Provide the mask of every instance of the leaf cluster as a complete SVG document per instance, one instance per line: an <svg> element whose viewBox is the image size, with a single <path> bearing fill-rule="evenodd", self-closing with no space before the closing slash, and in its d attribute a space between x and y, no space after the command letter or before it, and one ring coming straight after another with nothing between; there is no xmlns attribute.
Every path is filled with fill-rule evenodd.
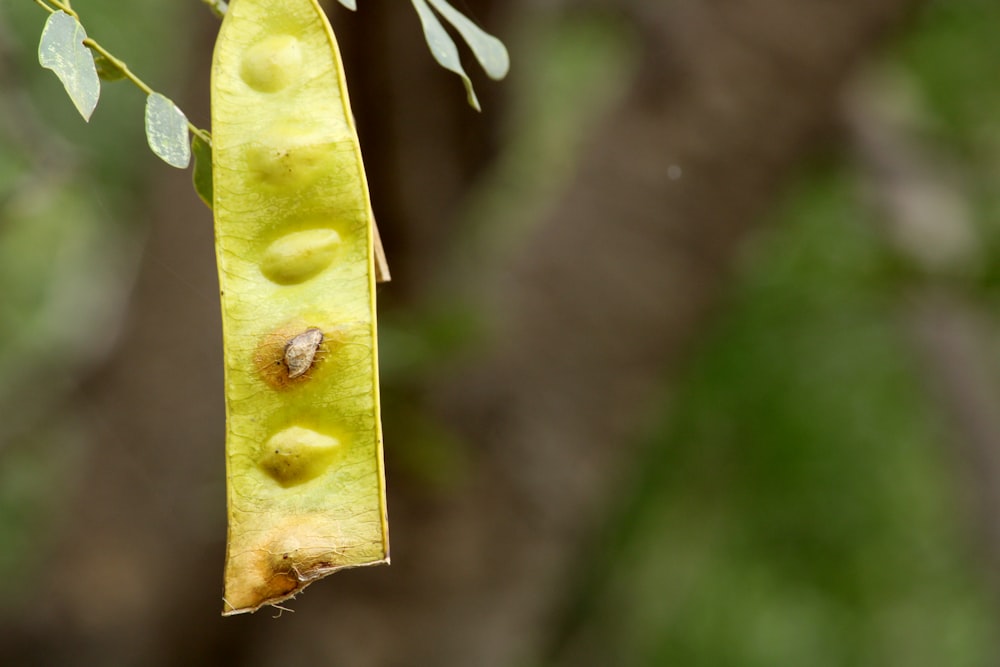
<svg viewBox="0 0 1000 667"><path fill-rule="evenodd" d="M38 50L40 66L55 72L71 100L85 121L89 121L99 101L102 81L129 80L146 94L145 131L150 149L169 165L183 169L189 166L192 154L189 133L196 141L195 154L203 153L202 146L211 146L209 133L192 125L182 111L169 98L155 91L132 72L125 63L113 55L97 42L88 36L77 14L66 0L35 0L38 5L50 12L42 32ZM196 189L207 204L211 202L210 161L196 160Z"/></svg>
<svg viewBox="0 0 1000 667"><path fill-rule="evenodd" d="M149 148L169 165L183 169L188 167L193 153L195 158L194 183L196 191L207 205L212 206L211 139L209 132L194 126L170 98L155 91L132 72L127 65L87 35L78 15L72 8L70 0L33 0L50 14L43 29L38 50L40 66L54 72L82 117L88 122L99 101L102 81L129 80L146 94L145 129ZM439 15L462 37L487 75L496 80L504 78L509 68L508 52L500 40L482 30L445 0L411 0L420 20L431 53L439 64L460 77L466 89L469 104L477 110L481 109L471 81L461 63L458 47L440 20ZM229 6L225 0L202 0L214 14L222 18ZM340 4L351 10L356 10L356 0L339 0Z"/></svg>

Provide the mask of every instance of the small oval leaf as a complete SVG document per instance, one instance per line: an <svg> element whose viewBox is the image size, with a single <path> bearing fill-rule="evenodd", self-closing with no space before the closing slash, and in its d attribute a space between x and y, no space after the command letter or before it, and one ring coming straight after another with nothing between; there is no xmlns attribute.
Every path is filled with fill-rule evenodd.
<svg viewBox="0 0 1000 667"><path fill-rule="evenodd" d="M169 165L183 169L189 165L191 154L188 138L188 125L186 116L171 100L158 93L153 93L148 96L145 113L145 126L148 143L152 151Z"/></svg>
<svg viewBox="0 0 1000 667"><path fill-rule="evenodd" d="M83 118L88 122L97 104L100 93L100 82L92 53L83 43L86 38L86 31L76 18L62 11L57 11L49 16L42 33L39 45L39 62L43 68L52 70L60 80L72 101Z"/></svg>
<svg viewBox="0 0 1000 667"><path fill-rule="evenodd" d="M509 55L502 41L482 30L464 15L455 9L445 0L429 0L430 4L459 32L488 76L495 80L503 79L509 71Z"/></svg>
<svg viewBox="0 0 1000 667"><path fill-rule="evenodd" d="M475 94L471 81L461 65L457 47L434 13L424 0L410 0L418 14L425 34L425 38L435 60L444 68L460 76L466 89L469 104L478 111L481 110L478 99Z"/></svg>
<svg viewBox="0 0 1000 667"><path fill-rule="evenodd" d="M228 3L224 0L203 0L204 3L208 5L210 10L219 18L223 18L228 9Z"/></svg>
<svg viewBox="0 0 1000 667"><path fill-rule="evenodd" d="M92 54L98 76L101 80L110 82L119 81L125 79L126 75L123 69L111 59L98 52L92 52Z"/></svg>
<svg viewBox="0 0 1000 667"><path fill-rule="evenodd" d="M211 209L213 208L213 199L214 195L212 169L212 146L200 136L194 133L192 141L192 150L194 158L193 181L196 192L205 204Z"/></svg>

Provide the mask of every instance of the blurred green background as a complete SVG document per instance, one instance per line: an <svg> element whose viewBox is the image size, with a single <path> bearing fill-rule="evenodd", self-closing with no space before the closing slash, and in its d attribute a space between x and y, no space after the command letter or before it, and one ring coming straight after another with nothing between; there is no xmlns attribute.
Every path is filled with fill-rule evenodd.
<svg viewBox="0 0 1000 667"><path fill-rule="evenodd" d="M711 667L843 666L984 667L1000 663L997 558L990 527L1000 522L1000 508L988 503L992 480L981 458L999 433L968 432L976 410L949 395L962 390L962 358L933 361L938 338L922 336L922 326L957 309L977 327L975 371L997 384L996 276L1000 274L1000 3L987 0L922 2L876 53L868 53L835 104L844 106L735 257L724 288L677 368L668 369L648 423L636 423L639 453L569 569L566 588L555 593L534 664ZM191 198L182 211L200 207L181 175L158 163L144 147L141 95L122 84L106 85L94 121L84 126L51 74L38 68L33 55L45 14L31 2L0 5L0 406L0 626L0 657L4 664L154 664L142 647L100 661L107 635L150 632L130 625L120 588L132 586L134 598L155 593L123 564L105 564L119 596L93 627L47 609L52 592L68 588L52 571L81 539L76 511L95 493L95 441L113 433L85 397L109 372L129 373L114 352L132 326L142 265L150 265L201 311L212 313L215 286L150 249L153 211L176 227L200 226L198 257L211 257L207 213L170 215L178 196ZM357 18L327 7L347 32L345 52L363 144L376 156L371 188L397 281L383 288L383 358L390 480L445 503L475 458L424 413L420 385L438 367L478 353L480 316L446 297L427 298L420 287L443 279L428 274L427 247L457 236L471 247L508 248L555 205L602 110L616 103L637 63L635 35L616 17L585 15L559 4L513 16L470 1L472 12L511 46L515 72L507 84L482 83L485 113L463 124L457 142L470 141L468 176L434 170L382 180L378 170L400 172L400 159L378 157L387 142L434 127L399 121L366 143L374 117L428 113L392 104L381 110L369 91L394 81L371 64L351 60L364 31L382 46L398 37L362 9ZM203 126L207 123L205 92L214 20L197 2L74 2L91 33ZM195 472L158 476L160 459L126 443L116 450L167 515L183 503L200 521L191 540L170 538L221 570L222 485L221 367L211 334L202 346L148 349L166 364L194 366L215 398L205 418L218 447ZM228 626L177 610L197 630L182 664L301 664L276 653L214 655L206 646L227 646L250 625ZM455 192L442 216L455 221L427 241L406 230L397 199L437 177ZM947 232L898 229L912 198L940 188L961 219ZM904 156L888 166L865 152L866 135L894 137ZM460 84L441 74L437 81L453 115L464 114ZM66 627L89 652L77 663L64 662L74 644L50 648ZM161 377L146 375L131 386L147 388L152 413L171 409L156 393ZM408 57L428 60L413 20L406 20ZM328 659L301 646L299 635L291 654ZM459 256L450 279L468 269ZM169 429L169 413L150 429ZM493 29L489 15L508 18Z"/></svg>

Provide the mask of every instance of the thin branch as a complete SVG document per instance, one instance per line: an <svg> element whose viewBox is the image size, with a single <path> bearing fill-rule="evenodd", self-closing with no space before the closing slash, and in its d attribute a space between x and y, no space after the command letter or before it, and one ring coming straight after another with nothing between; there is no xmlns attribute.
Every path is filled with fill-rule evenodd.
<svg viewBox="0 0 1000 667"><path fill-rule="evenodd" d="M132 72L126 63L116 57L93 39L88 37L83 42L84 45L108 59L115 67L121 71L123 75L147 95L154 94L154 90Z"/></svg>
<svg viewBox="0 0 1000 667"><path fill-rule="evenodd" d="M57 10L51 7L44 2L44 0L34 0L34 2L47 12L51 14L55 13Z"/></svg>
<svg viewBox="0 0 1000 667"><path fill-rule="evenodd" d="M115 67L121 71L124 76L147 95L152 95L155 91L147 84L131 71L127 64L113 55L97 42L89 37L83 41L84 45L108 59ZM206 131L202 130L189 121L187 123L190 131L197 136L211 145L211 140L209 135Z"/></svg>
<svg viewBox="0 0 1000 667"><path fill-rule="evenodd" d="M49 0L56 8L61 10L79 20L79 15L72 9L68 0Z"/></svg>

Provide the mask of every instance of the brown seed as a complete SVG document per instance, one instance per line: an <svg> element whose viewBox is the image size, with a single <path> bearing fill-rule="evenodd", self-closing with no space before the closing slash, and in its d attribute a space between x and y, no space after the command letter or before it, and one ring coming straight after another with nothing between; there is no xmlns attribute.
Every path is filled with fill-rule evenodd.
<svg viewBox="0 0 1000 667"><path fill-rule="evenodd" d="M288 371L288 377L292 379L302 376L310 369L314 362L319 347L324 339L322 331L316 328L311 328L291 338L286 346L283 359Z"/></svg>

